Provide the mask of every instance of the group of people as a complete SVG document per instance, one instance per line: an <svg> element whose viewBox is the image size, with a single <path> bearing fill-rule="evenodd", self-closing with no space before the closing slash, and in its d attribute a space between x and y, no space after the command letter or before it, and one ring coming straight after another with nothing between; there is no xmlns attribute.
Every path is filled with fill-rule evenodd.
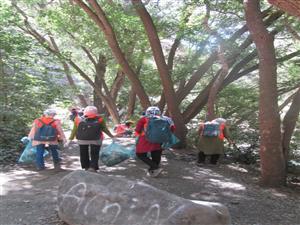
<svg viewBox="0 0 300 225"><path fill-rule="evenodd" d="M98 114L98 109L94 106L88 106L81 112L81 116L78 112L72 111L72 118L74 125L68 142L62 129L60 120L55 119L56 113L55 109L47 109L40 118L34 120L31 130L28 136L32 141L32 145L36 147L37 151L36 156L36 164L37 170L45 170L44 155L45 148L48 148L52 156L55 169L60 169L60 158L58 152L58 148L59 142L64 143L66 147L70 142L76 138L79 146L80 154L80 161L82 169L96 172L99 168L98 162L100 149L104 138L103 132L113 139L122 136L132 136L133 130L131 129L132 121L127 121L124 125L115 127L116 134L114 136L108 129L104 118ZM163 118L167 123L168 128L172 134L175 130L175 126L171 118L162 115L158 107L152 106L147 108L142 117L138 120L134 131L137 137L136 146L136 156L149 167L147 174L152 177L157 177L162 171L160 164L162 153L162 143L150 141L147 135L147 127L153 118ZM198 156L198 161L197 165L202 166L205 162L206 156L211 155L210 164L216 164L220 156L223 152L223 141L225 137L231 142L225 120L220 118L210 122L212 125L207 126L207 123L201 123L199 127L200 144L199 146L200 150ZM211 128L217 124L217 132Z"/></svg>

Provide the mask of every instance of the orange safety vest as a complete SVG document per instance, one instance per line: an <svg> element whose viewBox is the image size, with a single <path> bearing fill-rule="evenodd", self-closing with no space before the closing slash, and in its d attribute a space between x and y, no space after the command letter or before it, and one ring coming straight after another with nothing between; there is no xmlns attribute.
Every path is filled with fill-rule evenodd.
<svg viewBox="0 0 300 225"><path fill-rule="evenodd" d="M51 126L56 129L56 125L55 122L56 120L50 117L43 117L45 116L41 117L35 120L35 125L39 128L43 126L43 124L49 125L51 122Z"/></svg>

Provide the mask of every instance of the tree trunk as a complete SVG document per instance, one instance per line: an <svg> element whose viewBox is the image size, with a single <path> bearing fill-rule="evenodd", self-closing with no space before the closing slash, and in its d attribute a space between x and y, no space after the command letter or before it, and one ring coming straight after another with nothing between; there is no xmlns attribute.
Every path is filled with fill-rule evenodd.
<svg viewBox="0 0 300 225"><path fill-rule="evenodd" d="M78 89L76 85L70 72L70 69L68 64L62 59L60 59L61 62L63 66L64 70L66 76L70 86L72 90L76 93L78 92ZM88 104L85 98L82 94L78 93L77 96L79 100L82 107L86 107ZM50 36L50 40L52 44L54 49L58 52L60 52L55 40L52 36Z"/></svg>
<svg viewBox="0 0 300 225"><path fill-rule="evenodd" d="M110 91L110 95L111 95L114 101L116 101L118 94L118 93L120 90L125 80L125 75L122 71L118 71L112 86Z"/></svg>
<svg viewBox="0 0 300 225"><path fill-rule="evenodd" d="M95 89L100 91L102 94L102 96L100 95L101 100L104 101L106 107L109 112L110 115L115 124L120 122L120 120L116 104L114 100L111 96L104 79L106 70L106 59L104 56L100 55L97 63L95 66L96 66L96 77L99 77L96 79L99 79L100 86L95 88ZM105 93L104 95L102 92L102 88L104 89Z"/></svg>
<svg viewBox="0 0 300 225"><path fill-rule="evenodd" d="M169 73L169 69L165 61L161 45L156 29L150 16L143 4L140 0L131 0L134 6L136 11L140 17L144 25L150 44L153 54L158 70L161 79L165 97L167 104L168 109L176 127L175 133L182 142L183 145L185 145L185 140L187 131L184 123L183 118L179 109L178 101L177 101L170 74Z"/></svg>
<svg viewBox="0 0 300 225"><path fill-rule="evenodd" d="M136 101L136 94L132 88L131 89L129 93L128 100L127 113L125 119L127 120L131 118L134 114L135 105Z"/></svg>
<svg viewBox="0 0 300 225"><path fill-rule="evenodd" d="M105 112L102 102L101 97L97 94L96 90L101 90L102 88L102 80L100 76L102 76L98 70L95 75L95 77L94 81L95 87L93 91L93 104L96 108L97 107L99 113L101 114L105 114ZM104 71L103 71L104 73L106 72Z"/></svg>
<svg viewBox="0 0 300 225"><path fill-rule="evenodd" d="M228 72L228 65L225 58L225 54L224 49L222 44L220 44L219 58L222 65L222 70L221 68L220 72L212 86L208 97L207 110L207 119L210 121L214 119L215 119L215 112L214 107L218 92Z"/></svg>
<svg viewBox="0 0 300 225"><path fill-rule="evenodd" d="M282 141L283 151L286 163L287 163L288 159L289 151L289 147L292 135L294 131L299 114L300 110L300 88L299 88L294 96L292 103L283 120L283 137Z"/></svg>
<svg viewBox="0 0 300 225"><path fill-rule="evenodd" d="M78 92L78 89L73 79L73 78L70 73L70 69L67 63L63 62L62 62L64 69L64 71L65 73L70 86L74 92L74 93ZM86 98L81 94L79 93L76 95L79 100L81 107L86 107L88 104Z"/></svg>
<svg viewBox="0 0 300 225"><path fill-rule="evenodd" d="M300 17L300 0L268 0L270 4L271 4L290 14L295 16Z"/></svg>
<svg viewBox="0 0 300 225"><path fill-rule="evenodd" d="M0 51L0 91L1 97L3 101L2 102L4 103L1 107L3 111L7 111L8 103L8 97L7 95L8 93L6 81L5 67L3 58L4 58L5 51L1 50ZM5 114L1 113L0 114L0 122L3 123L1 122L5 121Z"/></svg>
<svg viewBox="0 0 300 225"><path fill-rule="evenodd" d="M104 12L96 0L88 0L89 3L94 10L94 11L87 5L81 0L74 0L88 15L96 24L103 32L115 58L119 64L122 68L124 72L128 77L131 82L132 86L137 94L144 109L151 105L148 97L140 81L128 62L118 43L116 36L111 25L107 19Z"/></svg>
<svg viewBox="0 0 300 225"><path fill-rule="evenodd" d="M244 0L244 5L247 25L257 49L259 60L259 89L260 93L259 100L259 107L260 145L261 180L261 184L265 186L278 186L285 185L286 181L285 161L282 150L280 126L280 118L278 109L277 88L277 70L276 72L277 67L275 53L273 36L269 34L265 26L264 26L260 11L259 0Z"/></svg>
<svg viewBox="0 0 300 225"><path fill-rule="evenodd" d="M169 54L167 63L169 70L169 74L171 75L173 71L173 67L174 61L176 50L177 50L179 46L181 41L181 37L176 37L171 47ZM164 92L163 90L159 101L158 104L159 109L163 112L165 107L165 99Z"/></svg>

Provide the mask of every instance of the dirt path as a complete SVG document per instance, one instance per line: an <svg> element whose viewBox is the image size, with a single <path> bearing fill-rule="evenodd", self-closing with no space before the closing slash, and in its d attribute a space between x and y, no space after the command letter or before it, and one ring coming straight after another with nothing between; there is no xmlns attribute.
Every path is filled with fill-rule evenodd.
<svg viewBox="0 0 300 225"><path fill-rule="evenodd" d="M281 225L296 225L300 224L300 190L298 185L292 188L272 189L261 189L257 184L257 174L248 168L232 164L222 164L217 167L206 166L198 168L195 164L195 154L177 150L172 153L166 152L162 160L163 172L159 178L152 178L145 176L146 167L139 161L132 160L128 160L114 167L106 167L101 164L100 173L112 176L122 176L134 180L140 180L166 191L188 199L212 201L220 202L228 207L232 217L232 224ZM62 152L64 170L57 172L52 169L51 160L47 161L48 170L37 172L32 167L24 166L3 167L3 171L0 175L0 195L1 199L0 212L0 225L62 225L64 224L57 216L56 198L58 185L61 178L70 172L80 168L77 144L73 144L70 148ZM128 142L128 139L123 139L124 144Z"/></svg>

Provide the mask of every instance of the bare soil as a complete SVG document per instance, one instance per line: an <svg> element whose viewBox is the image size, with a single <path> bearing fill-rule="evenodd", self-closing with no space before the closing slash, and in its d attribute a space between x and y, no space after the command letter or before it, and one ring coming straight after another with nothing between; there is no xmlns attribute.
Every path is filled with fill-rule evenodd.
<svg viewBox="0 0 300 225"><path fill-rule="evenodd" d="M261 188L258 184L259 173L255 167L230 163L223 159L218 166L206 165L202 168L195 165L196 153L191 150L174 150L165 152L162 161L163 173L157 178L146 177L146 166L138 160L128 160L113 167L107 167L100 163L100 173L110 176L121 176L133 180L139 180L166 191L187 199L219 202L227 206L232 218L232 224L271 225L300 225L300 187L297 178L293 177L294 183L290 182L287 187L277 189ZM1 199L0 212L0 225L62 225L66 224L57 217L57 190L61 178L73 171L80 169L78 144L74 143L68 148L61 152L63 163L61 171L54 171L51 159L47 159L46 170L39 172L31 165L13 165L2 167L0 177L0 195ZM124 144L133 144L133 139L119 139Z"/></svg>

